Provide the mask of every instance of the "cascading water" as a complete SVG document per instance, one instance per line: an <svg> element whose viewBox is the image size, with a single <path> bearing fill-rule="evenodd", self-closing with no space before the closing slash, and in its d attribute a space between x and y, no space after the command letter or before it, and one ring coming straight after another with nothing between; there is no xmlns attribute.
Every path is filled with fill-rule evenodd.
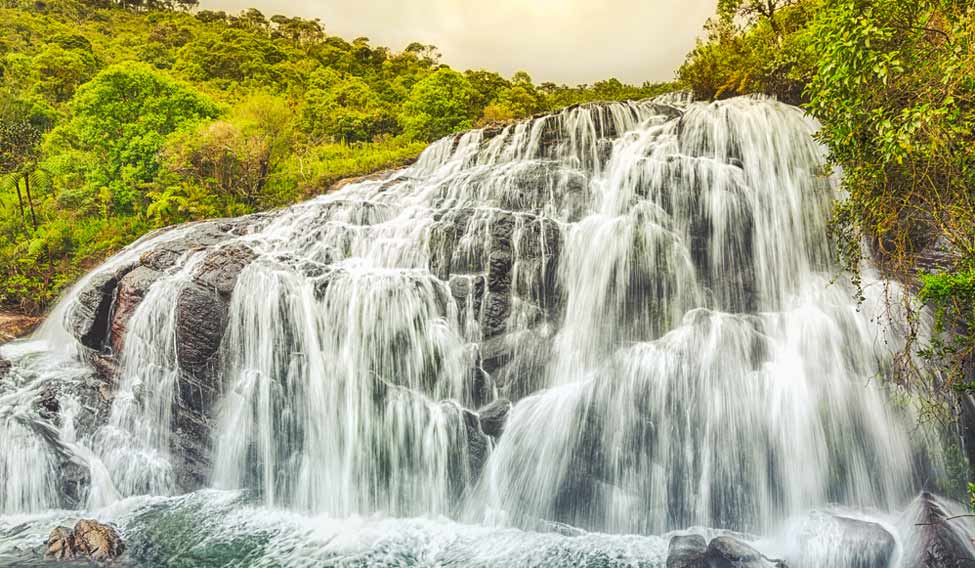
<svg viewBox="0 0 975 568"><path fill-rule="evenodd" d="M0 386L1 512L32 514L38 531L60 502L59 471L66 456L90 469L81 508L99 508L121 497L171 495L206 485L216 488L173 498L131 498L101 511L124 528L150 565L164 549L198 551L201 565L291 565L302 559L394 565L408 555L422 565L584 565L602 558L662 567L671 530L715 536L731 530L766 535L754 545L800 566L859 566L842 531L816 530L822 542L792 544L797 535L829 524L819 512L836 508L881 525L902 540L897 558L907 559L911 541L897 514L922 489L944 489L950 481L942 436L919 421L911 396L885 381L902 338L884 308L884 295L899 288L865 273L865 304L833 264L825 232L836 181L824 176L813 123L798 110L772 101L746 98L705 105L674 96L636 103L586 105L508 127L479 130L435 143L413 167L291 208L233 221L184 226L147 237L86 278L59 306L34 341L4 347L14 371ZM49 383L65 394L95 374L80 360L114 360L111 401L83 435L75 433L84 405L62 393L59 417L43 416L34 403ZM185 533L164 537L157 529L185 516L208 527L206 538ZM447 544L420 545L446 526L456 536ZM238 557L219 547L244 538ZM299 538L284 535L310 523L317 527ZM70 332L84 347L62 352ZM586 531L658 536L628 537L580 533ZM7 550L0 516L0 559Z"/></svg>

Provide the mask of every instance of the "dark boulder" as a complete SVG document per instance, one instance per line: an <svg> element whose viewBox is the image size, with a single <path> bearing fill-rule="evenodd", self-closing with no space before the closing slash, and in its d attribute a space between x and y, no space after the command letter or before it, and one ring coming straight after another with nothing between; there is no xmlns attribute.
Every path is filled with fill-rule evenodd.
<svg viewBox="0 0 975 568"><path fill-rule="evenodd" d="M232 294L240 273L255 259L256 255L248 246L238 243L218 248L208 255L194 273L193 277L196 282L205 287L216 291L223 299L228 300Z"/></svg>
<svg viewBox="0 0 975 568"><path fill-rule="evenodd" d="M708 568L707 556L708 548L706 540L701 535L678 535L671 538L668 547L668 552L666 564L666 568Z"/></svg>
<svg viewBox="0 0 975 568"><path fill-rule="evenodd" d="M106 345L110 328L110 320L113 301L116 289L120 281L132 266L121 270L101 272L94 275L78 295L76 301L69 312L67 324L72 333L84 347L92 350L99 351Z"/></svg>
<svg viewBox="0 0 975 568"><path fill-rule="evenodd" d="M797 557L789 559L790 565L796 568L815 568L821 566L841 566L847 568L886 568L894 557L896 546L895 538L880 525L875 523L822 513L813 513L802 524L798 538L799 542Z"/></svg>
<svg viewBox="0 0 975 568"><path fill-rule="evenodd" d="M903 522L904 526L910 527L906 540L905 555L902 565L920 568L959 568L975 566L975 556L971 540L972 536L967 529L968 519L951 513L932 494L924 492L913 503Z"/></svg>
<svg viewBox="0 0 975 568"><path fill-rule="evenodd" d="M118 532L112 527L93 520L79 520L73 530L66 527L57 527L50 532L44 557L60 561L87 560L98 562L113 561L124 553L125 546Z"/></svg>
<svg viewBox="0 0 975 568"><path fill-rule="evenodd" d="M68 316L68 325L75 337L90 351L85 356L104 380L100 388L110 398L111 385L118 372L118 355L123 351L126 334L132 318L154 284L193 255L204 255L194 266L191 279L174 297L176 314L175 345L179 375L173 411L173 452L181 462L177 469L178 486L187 491L204 485L208 468L211 414L219 393L218 354L228 319L230 299L241 272L257 255L243 243L223 244L237 234L242 234L249 230L250 219L202 223L179 229L180 235L161 241L142 254L138 262L119 269L95 274L80 293Z"/></svg>
<svg viewBox="0 0 975 568"><path fill-rule="evenodd" d="M9 373L12 367L10 361L0 356L0 381L2 381Z"/></svg>
<svg viewBox="0 0 975 568"><path fill-rule="evenodd" d="M240 273L257 256L244 245L231 245L211 252L194 271L192 283L181 290L177 297L176 344L177 358L180 369L173 420L175 428L174 445L183 465L178 470L178 486L188 490L204 486L209 466L210 422L219 394L220 385L216 384L219 374L217 370L220 347L228 321L230 299Z"/></svg>
<svg viewBox="0 0 975 568"><path fill-rule="evenodd" d="M228 307L225 302L215 290L205 288L198 284L193 283L182 289L176 299L177 320L176 325L176 340L177 360L180 368L193 374L202 374L213 361L218 350L227 323Z"/></svg>
<svg viewBox="0 0 975 568"><path fill-rule="evenodd" d="M504 427L512 407L511 401L505 399L500 399L491 403L478 411L481 429L487 435L497 438L503 433Z"/></svg>
<svg viewBox="0 0 975 568"><path fill-rule="evenodd" d="M465 427L467 447L468 466L471 480L476 480L479 476L486 462L490 452L490 443L487 436L481 429L480 422L477 414L466 409L461 409Z"/></svg>
<svg viewBox="0 0 975 568"><path fill-rule="evenodd" d="M488 292L485 297L482 306L482 313L481 328L485 338L492 338L501 335L507 328L508 319L511 312L511 298L509 294L505 293Z"/></svg>
<svg viewBox="0 0 975 568"><path fill-rule="evenodd" d="M731 536L719 536L707 543L701 535L678 535L671 538L668 548L666 568L787 568L784 562L769 559L749 545Z"/></svg>
<svg viewBox="0 0 975 568"><path fill-rule="evenodd" d="M252 250L243 245L232 245L212 251L193 272L193 282L180 292L177 299L177 315L176 338L178 362L181 368L195 375L209 368L219 348L227 322L230 298L240 273L256 257Z"/></svg>
<svg viewBox="0 0 975 568"><path fill-rule="evenodd" d="M786 568L785 562L768 559L751 546L739 540L729 536L721 536L712 539L708 545L707 556L710 568Z"/></svg>
<svg viewBox="0 0 975 568"><path fill-rule="evenodd" d="M129 321L153 284L162 276L162 272L145 266L139 266L124 276L118 286L114 310L111 323L111 345L114 353L121 353L123 349L125 333Z"/></svg>

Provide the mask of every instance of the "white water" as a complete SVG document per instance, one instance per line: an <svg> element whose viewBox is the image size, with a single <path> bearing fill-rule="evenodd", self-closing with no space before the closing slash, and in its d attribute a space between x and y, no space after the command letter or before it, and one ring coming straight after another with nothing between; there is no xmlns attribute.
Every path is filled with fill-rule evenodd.
<svg viewBox="0 0 975 568"><path fill-rule="evenodd" d="M607 533L658 535L695 526L774 535L788 520L834 503L885 519L946 474L939 438L919 425L910 398L884 382L901 339L884 317L882 283L867 276L869 302L857 306L854 289L833 265L825 233L836 182L822 175L823 150L811 138L816 126L796 109L765 100L737 99L709 105L673 98L651 102L582 107L507 128L491 138L481 130L435 143L414 166L385 181L364 182L279 213L229 244L246 244L258 254L236 281L221 349L220 398L213 420L212 485L223 490L250 489L262 505L341 520L380 513L394 517L446 516L496 536L495 525L535 529L555 522ZM119 360L122 371L108 424L86 443L111 478L89 505L104 506L108 495L171 495L176 491L169 425L176 382L176 300L204 255L192 252L154 285L133 316ZM2 459L3 513L38 512L56 506L55 453L12 416L30 412L30 380L0 400L0 438L15 451ZM31 348L5 347L17 373L52 376L51 353L72 344L60 324L84 281L55 311ZM492 441L477 428L476 406L502 397L516 402L501 439ZM100 270L117 270L160 243L186 234L181 228L143 239ZM485 385L471 382L499 351L507 354Z"/></svg>

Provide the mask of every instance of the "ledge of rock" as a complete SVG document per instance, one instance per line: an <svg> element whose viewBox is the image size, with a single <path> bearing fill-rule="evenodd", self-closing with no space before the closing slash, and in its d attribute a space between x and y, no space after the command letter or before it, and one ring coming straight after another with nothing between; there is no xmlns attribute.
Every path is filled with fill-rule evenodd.
<svg viewBox="0 0 975 568"><path fill-rule="evenodd" d="M51 532L46 545L45 558L61 561L88 560L99 562L114 560L124 553L125 546L117 530L112 527L93 520L83 520L78 521L73 529L65 527L56 527Z"/></svg>
<svg viewBox="0 0 975 568"><path fill-rule="evenodd" d="M907 558L903 560L903 565L921 568L961 568L975 566L975 555L972 554L969 536L964 528L965 519L952 514L930 493L924 492L912 504L913 515L909 515L905 522L913 529L909 538L912 545Z"/></svg>
<svg viewBox="0 0 975 568"><path fill-rule="evenodd" d="M18 314L0 313L0 343L4 343L24 336L31 332L42 320L41 318L25 315Z"/></svg>

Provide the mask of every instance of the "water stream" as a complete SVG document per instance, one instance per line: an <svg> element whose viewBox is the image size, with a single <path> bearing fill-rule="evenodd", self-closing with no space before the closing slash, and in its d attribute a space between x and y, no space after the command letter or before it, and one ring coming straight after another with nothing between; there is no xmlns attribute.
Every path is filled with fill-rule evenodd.
<svg viewBox="0 0 975 568"><path fill-rule="evenodd" d="M899 542L892 566L910 559L912 502L921 490L951 491L952 441L920 419L914 396L886 380L904 338L885 306L901 289L865 268L862 304L849 277L838 270L825 235L838 180L823 173L824 151L812 138L817 125L795 107L747 97L707 105L670 95L650 101L582 106L507 127L475 131L431 145L415 165L383 179L363 181L300 205L244 220L231 238L191 247L176 245L195 230L191 224L149 235L107 262L68 293L33 339L0 347L14 367L0 385L0 562L41 543L54 523L88 514L119 524L131 545L133 563L149 566L179 560L175 565L664 566L670 534L735 534L792 566L861 567L826 512L878 523ZM87 408L63 387L94 381L90 359L71 334L72 315L90 283L172 244L179 255L151 285L109 350L118 370L105 415L86 436L75 433ZM228 292L218 351L206 371L188 370L183 354L180 307L212 257L245 249L248 257ZM175 443L186 434L184 393L202 379L217 393L205 413L205 487L185 495ZM65 461L86 470L77 511L61 510ZM59 417L46 416L37 406L44 396L57 398ZM488 418L512 404L502 428Z"/></svg>

